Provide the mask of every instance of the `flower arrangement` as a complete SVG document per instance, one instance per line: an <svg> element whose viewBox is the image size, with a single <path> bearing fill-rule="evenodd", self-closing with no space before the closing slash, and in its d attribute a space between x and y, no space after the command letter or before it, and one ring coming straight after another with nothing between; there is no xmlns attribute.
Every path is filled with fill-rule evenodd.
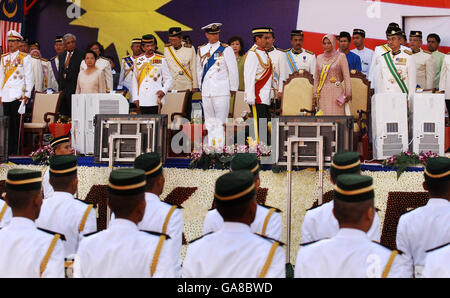
<svg viewBox="0 0 450 298"><path fill-rule="evenodd" d="M65 115L59 115L58 120L57 119L56 123L61 124L70 124L71 122L71 118Z"/></svg>
<svg viewBox="0 0 450 298"><path fill-rule="evenodd" d="M66 135L70 132L71 126L71 118L67 116L63 115L60 115L55 123L50 123L49 125L49 129L53 137L57 137L61 136Z"/></svg>
<svg viewBox="0 0 450 298"><path fill-rule="evenodd" d="M437 154L430 151L426 152L427 153L421 152L418 156L415 152L405 151L386 159L382 163L382 165L388 167L397 168L397 181L401 175L405 172L407 168L420 164L425 166L429 158L433 158L438 156Z"/></svg>
<svg viewBox="0 0 450 298"><path fill-rule="evenodd" d="M31 153L31 157L34 163L40 165L49 165L50 163L50 159L54 154L54 150L50 145L46 145Z"/></svg>

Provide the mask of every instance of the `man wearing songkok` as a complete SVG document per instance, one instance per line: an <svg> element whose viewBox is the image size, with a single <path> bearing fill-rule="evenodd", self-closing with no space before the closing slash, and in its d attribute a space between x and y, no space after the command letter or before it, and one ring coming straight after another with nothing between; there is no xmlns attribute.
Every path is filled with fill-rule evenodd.
<svg viewBox="0 0 450 298"><path fill-rule="evenodd" d="M70 141L70 135L63 135L65 136L60 136L55 138L51 140L49 144L52 149L54 153L54 155L68 155L72 154L72 149ZM54 192L52 185L50 183L50 175L47 167L45 171L42 184L43 184L44 199L46 199L52 196Z"/></svg>
<svg viewBox="0 0 450 298"><path fill-rule="evenodd" d="M41 193L42 181L41 172L23 169L12 169L7 172L6 187L6 201L11 208L13 216L8 226L0 230L0 278L37 278L41 277L56 278L64 278L64 257L63 236L50 231L38 229L34 222L39 215L42 202L42 191Z"/></svg>
<svg viewBox="0 0 450 298"><path fill-rule="evenodd" d="M403 251L408 262L409 276L421 277L425 261L426 251L450 242L450 159L445 157L437 157L428 160L425 168L423 187L429 194L430 199L426 205L403 214L400 218L397 229L396 243L398 249Z"/></svg>
<svg viewBox="0 0 450 298"><path fill-rule="evenodd" d="M393 251L369 239L366 234L372 225L375 214L373 181L371 177L357 174L342 174L337 179L334 194L334 205L333 212L339 223L339 232L331 238L301 245L297 257L295 269L295 278L362 278L401 277L405 276L404 262L397 251Z"/></svg>
<svg viewBox="0 0 450 298"><path fill-rule="evenodd" d="M216 180L214 199L218 210L224 221L222 228L216 232L205 235L196 240L190 242L183 266L183 277L192 278L285 278L285 252L280 242L267 237L252 233L250 226L256 216L256 197L254 176L249 170L231 171Z"/></svg>
<svg viewBox="0 0 450 298"><path fill-rule="evenodd" d="M65 254L67 258L76 253L79 243L83 235L97 231L96 216L96 212L92 205L80 200L73 198L78 186L77 169L77 157L73 155L56 155L51 157L50 162L50 183L55 191L52 196L44 200L39 217L36 221L38 227L54 231L63 234L67 240L64 242Z"/></svg>
<svg viewBox="0 0 450 298"><path fill-rule="evenodd" d="M330 201L317 207L307 210L302 226L302 238L301 242L304 244L334 236L339 232L339 224L335 216L333 215L334 201ZM330 169L330 181L334 186L338 177L340 174L360 174L360 155L356 152L342 152L334 155L333 158ZM368 238L373 241L380 242L380 220L378 215L375 211L374 219L372 225L367 233Z"/></svg>
<svg viewBox="0 0 450 298"><path fill-rule="evenodd" d="M135 60L142 55L141 44L142 41L141 38L134 38L131 43L131 48L132 54L122 58L121 63L121 69L119 77L119 82L117 88L119 90L127 90L130 98L130 102L133 102L131 91L132 85L132 80L134 65Z"/></svg>
<svg viewBox="0 0 450 298"><path fill-rule="evenodd" d="M267 206L257 204L255 219L251 224L251 231L274 239L280 241L282 234L282 220L280 210ZM242 153L236 155L231 162L231 171L248 170L253 173L256 191L259 189L261 183L259 174L260 170L260 166L256 154L250 153ZM224 221L222 217L217 209L211 209L207 214L204 221L203 234L205 235L212 232L216 232L222 228Z"/></svg>
<svg viewBox="0 0 450 298"><path fill-rule="evenodd" d="M305 70L314 76L315 75L316 59L315 53L309 50L303 49L304 35L303 30L292 30L290 40L292 48L285 51L285 58L286 64L282 65L285 67L287 66L287 74L284 75L286 79L290 76L288 75L301 70Z"/></svg>
<svg viewBox="0 0 450 298"><path fill-rule="evenodd" d="M239 78L237 62L235 55L231 47L224 43L220 43L220 33L222 24L218 23L213 23L201 28L206 32L204 33L209 43L199 46L197 58L197 70L198 82L202 95L202 102L205 120L205 126L208 132L208 145L222 147L225 143L225 133L223 125L227 121L230 101L230 96L236 94L239 84Z"/></svg>
<svg viewBox="0 0 450 298"><path fill-rule="evenodd" d="M75 259L74 270L74 276L84 278L117 278L121 277L134 278L162 277L171 278L175 277L173 260L167 240L169 236L152 231L139 230L137 225L143 218L147 207L145 198L146 180L145 171L138 169L124 168L112 171L109 178L108 189L108 205L114 213L116 217L106 230L87 236L82 240Z"/></svg>
<svg viewBox="0 0 450 298"><path fill-rule="evenodd" d="M165 58L161 55L155 52L157 48L156 39L151 33L146 35L142 36L142 47L145 53L135 60L132 81L132 86L131 95L135 104L140 108L141 114L159 114L161 108L164 103L164 97L171 86L173 80Z"/></svg>
<svg viewBox="0 0 450 298"><path fill-rule="evenodd" d="M354 29L353 32L353 42L355 46L355 49L351 50L351 51L359 56L361 60L361 68L362 68L361 72L368 77L369 75L370 70L374 51L366 47L365 46L365 31L362 29Z"/></svg>
<svg viewBox="0 0 450 298"><path fill-rule="evenodd" d="M450 242L434 249L428 250L426 255L424 271L422 276L429 278L450 278Z"/></svg>
<svg viewBox="0 0 450 298"><path fill-rule="evenodd" d="M430 90L433 89L434 82L435 76L435 62L431 52L427 50L424 50L421 48L422 44L422 31L410 31L410 46L413 53L414 59L416 63L416 82L418 86L422 89L426 89Z"/></svg>
<svg viewBox="0 0 450 298"><path fill-rule="evenodd" d="M63 40L63 36L58 35L55 39L54 48L56 54L57 55L49 59L54 76L58 82L59 80L59 55L65 52L65 46Z"/></svg>

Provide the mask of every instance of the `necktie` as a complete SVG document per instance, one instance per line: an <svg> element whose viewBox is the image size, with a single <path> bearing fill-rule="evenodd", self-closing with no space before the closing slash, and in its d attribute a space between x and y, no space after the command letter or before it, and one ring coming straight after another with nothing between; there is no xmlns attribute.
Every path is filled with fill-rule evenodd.
<svg viewBox="0 0 450 298"><path fill-rule="evenodd" d="M72 54L72 52L69 52L69 54L65 62L65 64L64 68L67 69L68 65L69 65Z"/></svg>

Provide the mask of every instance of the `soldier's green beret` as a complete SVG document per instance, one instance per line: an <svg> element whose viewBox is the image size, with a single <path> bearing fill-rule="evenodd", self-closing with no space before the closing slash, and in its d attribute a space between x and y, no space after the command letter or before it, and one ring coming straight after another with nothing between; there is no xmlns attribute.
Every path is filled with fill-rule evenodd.
<svg viewBox="0 0 450 298"><path fill-rule="evenodd" d="M355 152L341 152L334 155L332 161L330 169L330 173L332 181L336 182L337 177L342 174L359 173L361 168L360 163L360 157L359 153Z"/></svg>
<svg viewBox="0 0 450 298"><path fill-rule="evenodd" d="M235 155L231 162L231 171L245 170L249 170L255 176L259 174L260 168L258 160L256 154L252 153L242 153Z"/></svg>
<svg viewBox="0 0 450 298"><path fill-rule="evenodd" d="M142 44L148 43L152 44L156 43L156 39L154 35L150 34L147 34L142 36Z"/></svg>
<svg viewBox="0 0 450 298"><path fill-rule="evenodd" d="M10 169L7 174L6 185L6 189L17 191L26 191L37 190L41 189L42 181L42 174L40 171L36 171L25 169Z"/></svg>
<svg viewBox="0 0 450 298"><path fill-rule="evenodd" d="M77 157L73 155L55 155L50 158L50 176L60 177L73 175L77 173Z"/></svg>
<svg viewBox="0 0 450 298"><path fill-rule="evenodd" d="M117 195L125 195L123 196L140 194L145 192L146 184L146 178L145 173L143 170L132 168L122 168L114 170L110 173L109 179L108 188L109 193Z"/></svg>
<svg viewBox="0 0 450 298"><path fill-rule="evenodd" d="M179 27L174 27L170 28L168 32L170 37L178 36L182 34L182 29Z"/></svg>
<svg viewBox="0 0 450 298"><path fill-rule="evenodd" d="M135 159L134 166L136 169L140 169L144 171L146 176L149 177L155 177L159 175L162 171L162 164L161 159L158 153L154 152L150 153L148 153L142 154Z"/></svg>
<svg viewBox="0 0 450 298"><path fill-rule="evenodd" d="M215 199L221 203L228 204L239 203L244 202L253 198L255 194L255 190L254 177L250 171L246 170L241 170L239 171L235 171L229 172L223 175L217 179L215 187Z"/></svg>
<svg viewBox="0 0 450 298"><path fill-rule="evenodd" d="M66 135L64 136L56 137L50 141L50 145L53 149L54 148L58 145L66 142L70 142L70 135Z"/></svg>
<svg viewBox="0 0 450 298"><path fill-rule="evenodd" d="M374 197L374 192L373 181L372 177L356 174L341 174L337 179L334 191L334 198L342 201L349 202L360 202L375 198Z"/></svg>
<svg viewBox="0 0 450 298"><path fill-rule="evenodd" d="M424 171L425 180L427 181L431 181L444 182L449 180L450 178L450 158L444 157L434 157L436 158L431 158L427 161L426 168Z"/></svg>

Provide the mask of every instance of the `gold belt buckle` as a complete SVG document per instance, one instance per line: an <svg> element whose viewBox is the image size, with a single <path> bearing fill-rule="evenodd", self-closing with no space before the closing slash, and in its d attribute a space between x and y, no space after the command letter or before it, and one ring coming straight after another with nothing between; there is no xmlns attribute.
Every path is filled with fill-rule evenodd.
<svg viewBox="0 0 450 298"><path fill-rule="evenodd" d="M332 77L329 79L330 83L336 83L337 81L337 79L333 77Z"/></svg>

